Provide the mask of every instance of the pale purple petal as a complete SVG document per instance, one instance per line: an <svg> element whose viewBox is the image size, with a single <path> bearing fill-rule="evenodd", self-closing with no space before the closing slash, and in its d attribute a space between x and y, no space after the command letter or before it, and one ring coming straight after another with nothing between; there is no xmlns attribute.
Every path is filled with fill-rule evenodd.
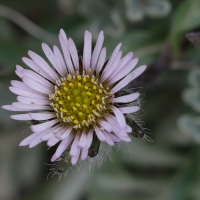
<svg viewBox="0 0 200 200"><path fill-rule="evenodd" d="M117 103L115 102L120 103L127 103L135 101L140 95L139 93L132 93L134 94L125 95L120 97L114 98L109 99L110 102L114 102Z"/></svg>
<svg viewBox="0 0 200 200"><path fill-rule="evenodd" d="M79 70L79 64L78 53L75 45L72 39L70 38L69 37L68 44L69 49L74 65L75 68L78 72Z"/></svg>
<svg viewBox="0 0 200 200"><path fill-rule="evenodd" d="M59 40L61 45L65 60L66 63L69 71L69 73L74 74L75 72L75 71L72 64L71 60L68 46L68 42L67 37L63 29L61 29L60 32L59 36Z"/></svg>
<svg viewBox="0 0 200 200"><path fill-rule="evenodd" d="M46 101L46 98L44 94L38 95L40 94L36 94L32 92L30 92L26 90L18 88L13 87L9 87L10 91L14 93L15 94L26 97L38 99L45 99Z"/></svg>
<svg viewBox="0 0 200 200"><path fill-rule="evenodd" d="M42 142L41 137L47 134L49 130L48 128L47 130L39 132L40 134L32 140L29 146L29 148L33 148L34 147L38 144Z"/></svg>
<svg viewBox="0 0 200 200"><path fill-rule="evenodd" d="M56 134L55 136L57 139L64 140L65 139L70 135L73 128L74 127L67 127L64 132L65 133L63 133L60 135Z"/></svg>
<svg viewBox="0 0 200 200"><path fill-rule="evenodd" d="M70 152L70 156L75 157L77 153L77 151L79 148L78 149L78 145L80 138L80 137L79 133L77 133L71 147Z"/></svg>
<svg viewBox="0 0 200 200"><path fill-rule="evenodd" d="M34 138L35 138L41 134L41 132L37 132L39 133L34 133L30 135L20 142L19 146L25 146L30 144Z"/></svg>
<svg viewBox="0 0 200 200"><path fill-rule="evenodd" d="M16 65L16 69L20 71L22 71L24 68L19 65Z"/></svg>
<svg viewBox="0 0 200 200"><path fill-rule="evenodd" d="M55 79L53 78L44 71L42 67L41 69L41 67L37 65L37 63L30 59L25 57L22 58L22 59L24 63L36 72L47 79L53 82L54 84L56 81L57 80L53 80Z"/></svg>
<svg viewBox="0 0 200 200"><path fill-rule="evenodd" d="M118 108L121 112L126 114L129 113L137 112L140 108L141 107L136 106L133 106L129 107L124 107Z"/></svg>
<svg viewBox="0 0 200 200"><path fill-rule="evenodd" d="M100 141L105 142L105 137L101 130L96 126L94 124L94 128L97 136Z"/></svg>
<svg viewBox="0 0 200 200"><path fill-rule="evenodd" d="M51 128L50 128L48 133L42 137L41 138L42 141L46 141L60 133L62 130L63 132L63 127L59 124L55 126Z"/></svg>
<svg viewBox="0 0 200 200"><path fill-rule="evenodd" d="M49 106L38 105L30 104L26 104L19 102L16 102L12 103L13 106L20 109L26 109L27 111L30 110L28 111L39 110L48 110L53 109Z"/></svg>
<svg viewBox="0 0 200 200"><path fill-rule="evenodd" d="M22 71L16 70L15 71L16 75L21 78L24 76Z"/></svg>
<svg viewBox="0 0 200 200"><path fill-rule="evenodd" d="M56 116L55 113L29 113L30 117L34 120L47 120L53 118L57 117Z"/></svg>
<svg viewBox="0 0 200 200"><path fill-rule="evenodd" d="M109 59L109 60L104 69L104 73L106 73L107 72L114 61L121 47L121 43L119 43L114 50L110 58Z"/></svg>
<svg viewBox="0 0 200 200"><path fill-rule="evenodd" d="M51 77L55 80L58 80L59 78L58 74L53 70L43 58L34 52L29 50L28 53L28 54L36 64L37 64Z"/></svg>
<svg viewBox="0 0 200 200"><path fill-rule="evenodd" d="M124 68L124 66L130 62L133 56L133 52L129 52L128 54L121 59L117 67L114 72L110 75L110 79L112 79L118 72Z"/></svg>
<svg viewBox="0 0 200 200"><path fill-rule="evenodd" d="M106 56L106 48L104 47L101 51L97 65L96 70L97 78L99 75L100 71L101 71L103 66L105 62Z"/></svg>
<svg viewBox="0 0 200 200"><path fill-rule="evenodd" d="M146 69L147 66L145 65L143 65L137 68L137 69L133 71L133 79L137 78L137 77L143 73Z"/></svg>
<svg viewBox="0 0 200 200"><path fill-rule="evenodd" d="M106 139L105 142L109 144L111 146L115 145L114 144L114 142L111 138L106 131L103 131L103 133Z"/></svg>
<svg viewBox="0 0 200 200"><path fill-rule="evenodd" d="M110 75L114 72L118 65L122 55L122 51L119 51L116 57L113 62L110 66L106 71L104 70L101 77L101 81L103 82L108 79L109 82L110 78Z"/></svg>
<svg viewBox="0 0 200 200"><path fill-rule="evenodd" d="M34 72L30 70L22 70L23 74L27 76L29 78L33 79L33 80L38 82L52 89L53 88L54 88L52 84L41 76Z"/></svg>
<svg viewBox="0 0 200 200"><path fill-rule="evenodd" d="M59 122L59 120L57 119L53 119L55 120L48 121L41 124L33 125L31 125L31 130L34 132L40 132L45 130L46 129L50 128L55 125L55 124Z"/></svg>
<svg viewBox="0 0 200 200"><path fill-rule="evenodd" d="M49 141L48 139L47 146L51 147L52 146L53 146L59 142L60 141L56 138L55 137L51 138Z"/></svg>
<svg viewBox="0 0 200 200"><path fill-rule="evenodd" d="M17 108L12 105L5 105L1 107L3 108L3 109L11 111L29 111L29 109L21 109Z"/></svg>
<svg viewBox="0 0 200 200"><path fill-rule="evenodd" d="M30 92L32 92L36 94L42 95L41 92L39 92L33 89L24 83L20 81L13 80L12 79L11 84L13 87L21 89L26 90Z"/></svg>
<svg viewBox="0 0 200 200"><path fill-rule="evenodd" d="M54 53L58 63L59 64L60 72L62 76L62 77L66 77L68 73L65 62L64 61L63 57L60 51L56 45L54 45L53 48Z"/></svg>
<svg viewBox="0 0 200 200"><path fill-rule="evenodd" d="M80 153L80 149L77 149L77 152L75 156L71 158L71 164L74 165L77 163Z"/></svg>
<svg viewBox="0 0 200 200"><path fill-rule="evenodd" d="M51 160L51 162L53 162L61 156L61 155L67 148L73 139L74 137L71 135L68 137L60 143L56 151L52 157Z"/></svg>
<svg viewBox="0 0 200 200"><path fill-rule="evenodd" d="M86 131L83 131L81 134L80 140L78 144L79 149L80 148L84 148L86 146L86 142L87 138L86 135Z"/></svg>
<svg viewBox="0 0 200 200"><path fill-rule="evenodd" d="M101 120L98 122L101 126L101 127L109 132L113 131L112 130L112 126L107 122L103 120Z"/></svg>
<svg viewBox="0 0 200 200"><path fill-rule="evenodd" d="M53 66L57 71L60 75L62 75L62 71L61 73L59 62L58 63L57 59L51 49L46 43L42 43L42 47L43 51L48 59L51 63Z"/></svg>
<svg viewBox="0 0 200 200"><path fill-rule="evenodd" d="M120 127L125 128L126 124L126 121L124 116L120 110L114 106L111 107L111 108L115 115L120 126Z"/></svg>
<svg viewBox="0 0 200 200"><path fill-rule="evenodd" d="M136 65L138 61L138 58L136 58L134 59L125 66L124 67L124 68L119 71L114 77L109 80L112 80L108 83L112 84L118 81L128 74L133 70Z"/></svg>
<svg viewBox="0 0 200 200"><path fill-rule="evenodd" d="M45 94L49 94L53 93L53 90L49 88L44 85L42 85L42 84L35 81L29 78L22 78L23 82L27 85L33 89L37 91Z"/></svg>
<svg viewBox="0 0 200 200"><path fill-rule="evenodd" d="M122 140L120 138L113 134L108 132L109 133L107 133L114 142L120 142Z"/></svg>
<svg viewBox="0 0 200 200"><path fill-rule="evenodd" d="M96 44L94 49L93 52L91 60L91 68L94 70L99 56L100 52L101 51L104 40L104 36L103 31L101 31L98 36Z"/></svg>
<svg viewBox="0 0 200 200"><path fill-rule="evenodd" d="M41 99L27 98L29 97L18 96L17 99L19 102L27 104L31 104L42 105L50 105L51 101L50 103L50 99L49 101L47 97L46 100Z"/></svg>
<svg viewBox="0 0 200 200"><path fill-rule="evenodd" d="M33 120L32 117L28 114L19 114L15 115L12 115L9 117L15 120Z"/></svg>
<svg viewBox="0 0 200 200"><path fill-rule="evenodd" d="M112 93L115 93L124 87L129 84L129 82L133 80L134 75L134 71L129 74L124 78L115 86L111 90Z"/></svg>
<svg viewBox="0 0 200 200"><path fill-rule="evenodd" d="M126 125L125 130L124 128L125 132L130 133L132 132L132 128L130 126Z"/></svg>
<svg viewBox="0 0 200 200"><path fill-rule="evenodd" d="M83 149L83 151L85 151L89 149L92 143L93 139L93 130L90 130L87 135L86 141L86 145Z"/></svg>
<svg viewBox="0 0 200 200"><path fill-rule="evenodd" d="M84 37L84 41L83 56L83 71L84 69L87 73L90 67L91 60L91 56L92 40L92 36L90 32L89 31L85 31Z"/></svg>
<svg viewBox="0 0 200 200"><path fill-rule="evenodd" d="M82 149L81 156L81 160L83 161L87 158L88 154L88 149L84 151Z"/></svg>

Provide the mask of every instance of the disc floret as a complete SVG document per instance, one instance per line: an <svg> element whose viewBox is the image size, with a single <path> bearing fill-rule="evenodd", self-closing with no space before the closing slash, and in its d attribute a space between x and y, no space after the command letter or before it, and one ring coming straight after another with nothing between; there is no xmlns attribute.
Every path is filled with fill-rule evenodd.
<svg viewBox="0 0 200 200"><path fill-rule="evenodd" d="M55 87L55 93L50 95L50 100L52 101L50 105L54 108L57 116L62 122L72 126L77 129L80 128L88 127L92 124L93 125L107 113L109 108L108 101L109 93L108 88L105 89L104 87L94 75L87 75L83 72L82 76L78 73L75 75L68 74L67 77L57 81L57 85Z"/></svg>

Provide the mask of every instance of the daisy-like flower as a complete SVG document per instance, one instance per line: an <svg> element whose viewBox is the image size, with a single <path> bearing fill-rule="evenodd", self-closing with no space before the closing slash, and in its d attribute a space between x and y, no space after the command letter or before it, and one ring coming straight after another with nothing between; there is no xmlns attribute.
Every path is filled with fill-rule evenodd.
<svg viewBox="0 0 200 200"><path fill-rule="evenodd" d="M64 152L68 151L71 158L71 164L75 165L79 159L84 160L89 156L94 156L90 151L94 141L106 142L110 147L121 141L130 142L131 140L129 134L132 133L132 128L126 122L125 115L138 111L139 107L129 103L136 101L139 97L139 93L128 94L121 96L119 91L142 73L146 68L145 64L132 71L138 62L138 58L133 58L133 53L131 52L122 57L121 44L117 45L108 61L106 63L106 47L102 48L104 39L103 31L100 32L95 46L92 53L92 36L90 32L85 31L84 39L83 58L79 58L76 47L72 39L67 37L64 31L60 29L59 38L62 50L62 54L57 46L53 46L53 52L47 44L42 43L42 48L51 65L51 66L41 57L32 51L28 51L29 58L22 58L23 62L33 70L24 69L17 64L15 73L22 79L22 82L13 80L9 89L14 93L18 95L17 102L12 103L12 105L4 105L3 108L12 111L18 111L25 112L25 114L12 115L11 119L38 122L30 127L33 132L30 136L24 139L19 146L29 145L30 149L43 141L47 141L47 145L51 147L59 143L56 151L51 159L52 162L56 161Z"/></svg>

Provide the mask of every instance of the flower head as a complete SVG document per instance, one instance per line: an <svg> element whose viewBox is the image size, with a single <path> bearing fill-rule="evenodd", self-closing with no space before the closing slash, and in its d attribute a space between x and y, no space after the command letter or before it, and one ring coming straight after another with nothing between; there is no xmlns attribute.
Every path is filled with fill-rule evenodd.
<svg viewBox="0 0 200 200"><path fill-rule="evenodd" d="M16 67L16 73L23 81L11 81L11 87L8 88L14 93L18 95L17 101L11 105L6 105L2 108L12 111L18 111L27 112L23 114L12 115L11 118L17 120L26 120L36 122L36 124L31 125L32 134L21 142L20 146L29 145L30 149L43 141L47 141L47 145L51 147L58 143L59 144L55 153L51 159L52 162L57 160L62 154L67 152L71 159L72 166L77 163L78 159L85 160L88 156L93 157L95 155L91 148L96 141L105 142L112 146L120 141L131 142L129 134L133 130L126 122L125 115L139 110L139 106L134 106L130 103L135 101L139 98L139 93L128 94L121 96L119 91L142 73L146 68L145 64L132 71L138 61L137 57L134 60L132 51L122 58L122 51L120 51L121 43L116 47L108 61L106 63L106 47L102 48L104 39L103 31L100 32L95 46L92 53L92 34L85 30L84 41L83 58L79 58L75 44L71 38L68 39L64 31L60 29L59 38L62 50L62 54L57 46L53 46L53 52L47 44L42 43L42 48L52 67L41 57L32 51L28 51L30 58L23 58L23 62L33 70L25 69L18 65Z"/></svg>

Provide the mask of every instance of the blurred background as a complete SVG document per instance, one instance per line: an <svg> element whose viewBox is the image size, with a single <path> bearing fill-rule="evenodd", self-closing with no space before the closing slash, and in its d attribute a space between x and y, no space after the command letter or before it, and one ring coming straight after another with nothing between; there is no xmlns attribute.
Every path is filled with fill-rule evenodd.
<svg viewBox="0 0 200 200"><path fill-rule="evenodd" d="M105 38L105 45L109 57L117 43L122 42L123 55L133 50L135 57L141 58L138 65L147 64L148 68L144 74L135 80L134 87L138 88L144 95L143 109L140 114L154 142L142 142L133 138L133 142L113 154L111 161L107 159L100 169L94 167L89 170L73 171L59 181L57 176L47 178L50 167L44 163L49 163L55 148L47 149L46 143L42 143L32 149L18 146L21 140L30 134L29 124L16 121L10 119L11 112L0 109L0 200L7 200L91 200L120 200L124 199L151 200L200 200L200 194L200 108L200 32L200 0L53 0L0 0L0 106L16 101L16 96L9 91L10 80L18 79L14 72L16 63L25 67L20 58L27 56L28 49L36 52L44 57L41 47L41 42L45 42L51 45L59 43L57 37L60 27L64 29L69 37L73 38L81 55L82 51L84 30L92 31L94 44L100 30L104 30Z"/></svg>

